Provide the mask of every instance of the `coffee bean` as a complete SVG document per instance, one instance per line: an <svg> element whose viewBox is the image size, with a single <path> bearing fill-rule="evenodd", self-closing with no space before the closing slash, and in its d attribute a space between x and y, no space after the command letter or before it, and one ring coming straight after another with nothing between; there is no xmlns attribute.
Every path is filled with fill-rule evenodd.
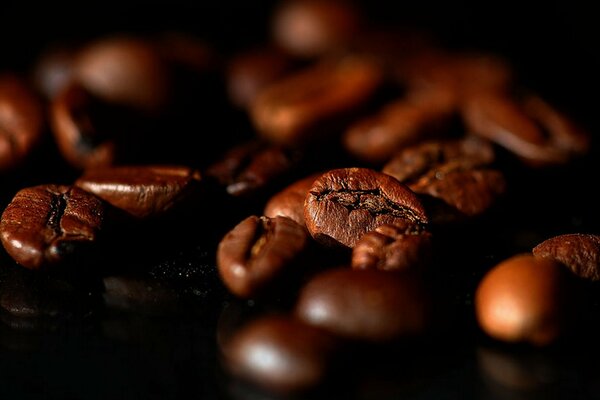
<svg viewBox="0 0 600 400"><path fill-rule="evenodd" d="M600 236L592 234L576 234L565 234L552 237L540 243L532 249L533 255L540 258L546 258L555 260L565 265L574 273L581 278L596 281L600 281Z"/></svg>
<svg viewBox="0 0 600 400"><path fill-rule="evenodd" d="M75 79L88 90L105 101L152 113L160 112L168 101L170 88L168 71L156 48L149 42L141 38L123 35L114 35L99 38L86 44L77 54L73 66L73 71Z"/></svg>
<svg viewBox="0 0 600 400"><path fill-rule="evenodd" d="M319 242L328 246L340 245L352 248L363 235L381 225L402 223L407 221L424 226L428 221L424 208L415 193L391 176L366 168L340 168L326 172L314 182L305 200L304 215L307 227L311 235Z"/></svg>
<svg viewBox="0 0 600 400"><path fill-rule="evenodd" d="M501 262L488 271L478 285L475 294L475 309L477 321L484 333L499 341L515 343L529 343L536 346L545 346L557 341L567 329L567 313L571 312L569 308L568 277L566 270L561 264L552 260L537 258L530 254L518 254Z"/></svg>
<svg viewBox="0 0 600 400"><path fill-rule="evenodd" d="M278 216L282 216L290 218L302 226L306 226L304 219L304 203L309 190L312 186L313 182L323 174L321 173L315 173L296 181L289 185L279 192L273 195L267 202L264 208L264 215L271 218Z"/></svg>
<svg viewBox="0 0 600 400"><path fill-rule="evenodd" d="M45 99L49 100L55 97L67 85L73 76L73 62L75 50L64 45L57 44L46 49L38 56L32 71L32 80L35 88Z"/></svg>
<svg viewBox="0 0 600 400"><path fill-rule="evenodd" d="M590 141L589 133L571 119L567 115L551 105L537 95L528 95L520 99L514 99L508 96L491 93L479 93L474 96L470 96L464 103L462 114L466 125L471 132L486 138L507 149L529 166L540 167L565 164L571 160L583 156L589 151Z"/></svg>
<svg viewBox="0 0 600 400"><path fill-rule="evenodd" d="M228 62L226 69L226 87L229 99L235 106L245 109L250 105L258 93L265 87L280 78L293 69L294 63L292 59L276 48L264 47L245 51L234 55Z"/></svg>
<svg viewBox="0 0 600 400"><path fill-rule="evenodd" d="M41 101L23 79L15 75L5 73L0 75L0 172L13 170L24 163L32 152L41 142L44 125L44 119Z"/></svg>
<svg viewBox="0 0 600 400"><path fill-rule="evenodd" d="M224 236L218 245L217 254L217 266L223 282L232 293L240 297L254 297L272 288L275 282L281 281L281 277L287 273L292 274L296 268L294 262L307 247L308 239L305 229L294 221L288 218L278 216L274 218L251 216L243 220Z"/></svg>
<svg viewBox="0 0 600 400"><path fill-rule="evenodd" d="M119 209L139 219L149 218L161 215L174 208L199 189L201 178L200 172L193 168L185 166L167 165L152 165L134 166L130 165L101 168L87 169L76 181L74 185L95 195Z"/></svg>
<svg viewBox="0 0 600 400"><path fill-rule="evenodd" d="M435 91L422 94L414 94L387 104L377 113L358 120L351 124L344 133L343 140L343 145L348 152L359 159L374 164L378 164L386 161L402 148L443 132L451 121L455 108L455 100L452 92Z"/></svg>
<svg viewBox="0 0 600 400"><path fill-rule="evenodd" d="M374 270L358 270L343 267L331 269L316 275L301 289L296 305L295 313L298 318L308 324L319 327L345 338L373 342L385 342L424 333L430 322L430 299L422 279L419 275L407 272L390 272Z"/></svg>
<svg viewBox="0 0 600 400"><path fill-rule="evenodd" d="M265 315L245 324L233 336L221 349L226 369L235 376L265 389L282 394L297 393L313 389L325 381L328 375L330 363L336 347L336 340L332 337L319 329L305 324L290 317L278 315Z"/></svg>
<svg viewBox="0 0 600 400"><path fill-rule="evenodd" d="M261 140L251 140L240 144L230 149L217 161L206 168L205 175L216 180L220 185L224 186L228 194L238 197L246 197L269 191L280 181L296 167L302 157L300 152L288 150L280 146L275 146Z"/></svg>
<svg viewBox="0 0 600 400"><path fill-rule="evenodd" d="M76 254L80 253L83 247L89 246L96 241L104 221L104 204L99 198L78 188L61 185L40 185L20 190L4 210L0 222L0 238L5 249L16 262L27 268L39 269L65 262Z"/></svg>
<svg viewBox="0 0 600 400"><path fill-rule="evenodd" d="M385 224L377 227L372 231L365 233L352 249L352 258L351 264L353 269L376 269L386 271L416 269L426 267L431 261L432 246L431 233L425 230L419 225L408 222L404 222L398 225L389 225Z"/></svg>
<svg viewBox="0 0 600 400"><path fill-rule="evenodd" d="M288 75L264 88L256 97L250 107L250 117L259 135L270 141L287 146L302 146L329 137L342 128L355 113L368 102L382 81L382 74L379 66L370 59L356 56L347 56L339 58L328 58Z"/></svg>
<svg viewBox="0 0 600 400"><path fill-rule="evenodd" d="M271 31L273 39L280 47L292 55L307 58L319 56L337 51L347 46L360 29L362 23L360 10L349 2L334 0L291 0L280 3L273 13Z"/></svg>

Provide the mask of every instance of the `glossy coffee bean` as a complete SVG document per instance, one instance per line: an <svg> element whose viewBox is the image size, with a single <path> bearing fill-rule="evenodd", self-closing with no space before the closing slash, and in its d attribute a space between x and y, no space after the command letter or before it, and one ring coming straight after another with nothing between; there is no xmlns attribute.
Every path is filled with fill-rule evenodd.
<svg viewBox="0 0 600 400"><path fill-rule="evenodd" d="M11 170L23 164L41 141L44 125L44 116L41 101L35 94L26 81L15 75L4 73L0 75L0 173Z"/></svg>
<svg viewBox="0 0 600 400"><path fill-rule="evenodd" d="M226 70L226 79L227 93L231 103L238 107L245 109L249 106L257 95L263 88L279 79L292 70L294 63L291 58L276 48L265 47L245 51L234 55L228 62Z"/></svg>
<svg viewBox="0 0 600 400"><path fill-rule="evenodd" d="M61 156L72 166L79 169L110 165L116 162L118 155L116 140L118 133L115 127L116 113L114 108L95 97L78 85L68 85L52 100L50 112L50 122L54 138Z"/></svg>
<svg viewBox="0 0 600 400"><path fill-rule="evenodd" d="M414 192L391 176L366 168L342 168L328 171L316 180L310 189L305 201L304 214L306 225L311 235L319 242L328 246L344 246L352 248L363 235L381 225L388 224L401 224L406 221L422 225L427 224L428 218L420 201Z"/></svg>
<svg viewBox="0 0 600 400"><path fill-rule="evenodd" d="M553 260L537 258L530 254L519 254L502 261L487 272L478 285L475 295L475 311L478 324L485 333L496 340L515 343L527 343L537 346L548 345L558 340L567 328L567 313L572 312L569 310L568 275L566 269L559 263Z"/></svg>
<svg viewBox="0 0 600 400"><path fill-rule="evenodd" d="M377 227L372 231L365 233L352 249L351 265L353 269L376 269L386 271L396 271L422 268L427 266L431 261L432 247L431 233L416 224L406 222L399 225L382 225Z"/></svg>
<svg viewBox="0 0 600 400"><path fill-rule="evenodd" d="M272 32L273 40L283 49L292 55L300 57L316 57L342 49L347 46L360 29L362 24L360 11L349 2L341 0L290 0L279 3L272 16Z"/></svg>
<svg viewBox="0 0 600 400"><path fill-rule="evenodd" d="M501 95L490 93L479 93L475 96L471 96L464 102L462 113L466 125L470 132L486 138L507 149L528 165L536 167L542 167L552 165L562 165L573 159L583 156L589 151L590 141L589 133L558 109L552 106L538 96L534 95L526 96L522 99L514 99L506 95Z"/></svg>
<svg viewBox="0 0 600 400"><path fill-rule="evenodd" d="M230 149L217 161L206 168L205 175L215 180L224 187L227 193L233 196L249 196L261 192L267 191L273 187L295 168L302 156L300 152L291 151L279 146L275 146L260 140L251 140L240 144Z"/></svg>
<svg viewBox="0 0 600 400"><path fill-rule="evenodd" d="M296 317L308 324L322 328L336 335L349 339L377 342L384 342L421 334L425 332L430 322L430 300L425 287L419 275L406 272L390 272L374 270L358 270L342 267L328 270L313 277L300 291L295 309Z"/></svg>
<svg viewBox="0 0 600 400"><path fill-rule="evenodd" d="M278 216L282 216L290 218L299 224L305 227L304 214L304 203L309 190L312 186L313 182L323 174L321 173L315 173L294 182L272 196L265 205L264 210L264 215L271 218Z"/></svg>
<svg viewBox="0 0 600 400"><path fill-rule="evenodd" d="M90 92L108 102L150 112L159 112L168 103L170 86L168 70L154 45L138 37L122 35L115 35L99 38L86 44L77 54L73 66L74 78Z"/></svg>
<svg viewBox="0 0 600 400"><path fill-rule="evenodd" d="M398 151L405 147L444 132L450 122L455 109L455 100L452 92L440 92L411 95L387 104L375 114L357 120L348 127L343 136L343 146L351 154L361 160L375 164L379 164L388 160Z"/></svg>
<svg viewBox="0 0 600 400"><path fill-rule="evenodd" d="M290 317L277 315L266 315L249 322L242 326L221 348L225 367L233 375L267 390L279 393L298 393L313 389L325 381L328 374L333 354L336 348L336 340L326 333L318 329L305 324Z"/></svg>
<svg viewBox="0 0 600 400"><path fill-rule="evenodd" d="M585 234L575 233L573 234L565 234L552 237L540 243L532 249L533 255L540 258L546 258L555 260L565 265L579 277L593 281L600 281L600 236L592 234Z"/></svg>
<svg viewBox="0 0 600 400"><path fill-rule="evenodd" d="M340 58L329 58L292 73L264 88L256 97L250 107L250 117L259 135L270 141L287 146L305 145L319 139L319 135L330 136L344 125L357 111L367 103L382 81L382 72L379 66L370 59L356 56L347 56Z"/></svg>
<svg viewBox="0 0 600 400"><path fill-rule="evenodd" d="M175 207L198 189L201 178L200 172L193 168L185 166L169 165L147 165L133 166L129 165L101 168L87 169L76 181L74 185L97 196L117 208L137 218L141 219L154 217L165 213Z"/></svg>
<svg viewBox="0 0 600 400"><path fill-rule="evenodd" d="M23 189L18 192L4 210L0 222L0 238L5 249L16 262L27 268L38 269L65 262L72 256L96 241L104 221L104 204L99 198L78 188L60 185L41 185Z"/></svg>
<svg viewBox="0 0 600 400"><path fill-rule="evenodd" d="M223 237L218 246L217 253L217 264L219 273L224 284L232 293L240 297L246 298L258 296L271 289L276 281L280 281L284 275L292 275L297 267L293 263L308 246L308 236L304 228L289 218L277 216L273 218L253 216L249 216L237 225Z"/></svg>

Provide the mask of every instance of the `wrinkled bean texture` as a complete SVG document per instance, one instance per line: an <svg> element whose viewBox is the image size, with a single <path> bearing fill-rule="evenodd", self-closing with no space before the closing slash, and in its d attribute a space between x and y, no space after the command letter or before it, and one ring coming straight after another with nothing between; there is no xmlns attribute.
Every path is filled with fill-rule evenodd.
<svg viewBox="0 0 600 400"><path fill-rule="evenodd" d="M553 259L567 266L576 276L593 281L600 281L600 236L593 234L576 234L565 234L552 237L544 241L533 248L532 253L537 257Z"/></svg>

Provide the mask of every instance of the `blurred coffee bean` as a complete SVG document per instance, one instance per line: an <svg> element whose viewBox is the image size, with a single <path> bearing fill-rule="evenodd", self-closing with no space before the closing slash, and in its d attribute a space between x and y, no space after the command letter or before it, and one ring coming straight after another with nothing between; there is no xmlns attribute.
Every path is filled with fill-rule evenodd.
<svg viewBox="0 0 600 400"><path fill-rule="evenodd" d="M433 247L430 233L417 224L405 221L394 225L385 224L377 227L372 231L366 233L361 237L352 250L351 265L353 269L376 269L386 271L406 270L426 267L431 262Z"/></svg>
<svg viewBox="0 0 600 400"><path fill-rule="evenodd" d="M92 168L85 170L81 176L77 179L74 185L97 196L113 206L139 219L151 218L163 214L176 207L197 191L202 179L199 171L190 167L173 165L129 165L100 168Z"/></svg>
<svg viewBox="0 0 600 400"><path fill-rule="evenodd" d="M0 76L0 174L10 171L23 164L42 140L43 130L45 125L41 99L37 97L33 89L29 87L26 81L17 75L3 72Z"/></svg>
<svg viewBox="0 0 600 400"><path fill-rule="evenodd" d="M96 241L104 222L104 205L101 199L76 187L60 185L40 185L20 190L4 210L0 222L0 238L5 249L16 262L29 269L39 269L66 262Z"/></svg>
<svg viewBox="0 0 600 400"><path fill-rule="evenodd" d="M217 253L217 266L223 282L232 293L240 297L247 298L259 296L266 291L272 291L273 285L281 285L284 279L297 274L299 257L308 248L308 235L303 227L291 219L279 216L272 218L267 217L249 216L237 225L223 237L218 246Z"/></svg>
<svg viewBox="0 0 600 400"><path fill-rule="evenodd" d="M235 376L262 388L282 394L296 393L309 391L325 381L337 343L335 339L320 329L307 325L291 317L276 315L265 315L247 323L240 328L221 349L226 370Z"/></svg>
<svg viewBox="0 0 600 400"><path fill-rule="evenodd" d="M235 54L228 60L226 68L226 88L228 96L232 104L240 108L245 109L249 106L260 91L265 87L279 79L291 71L297 66L293 59L278 49L273 47L260 47Z"/></svg>
<svg viewBox="0 0 600 400"><path fill-rule="evenodd" d="M426 287L420 275L407 272L390 272L374 270L355 270L348 267L341 267L322 272L313 277L300 291L294 312L298 318L308 324L325 329L336 335L350 339L372 342L386 342L425 333L430 324L431 300Z"/></svg>
<svg viewBox="0 0 600 400"><path fill-rule="evenodd" d="M506 259L490 269L478 284L475 295L475 309L477 321L483 332L496 340L515 343L520 342L527 343L537 346L545 346L557 341L568 328L568 315L573 312L569 307L573 298L570 292L569 279L566 269L559 263L549 259L536 258L530 254L519 254Z"/></svg>
<svg viewBox="0 0 600 400"><path fill-rule="evenodd" d="M271 218L278 216L282 216L290 218L302 226L306 226L304 219L304 203L309 190L312 186L313 182L323 174L321 173L315 173L295 181L283 189L272 196L265 205L264 210L264 215Z"/></svg>
<svg viewBox="0 0 600 400"><path fill-rule="evenodd" d="M300 152L286 149L280 146L272 145L259 139L254 139L239 144L231 148L218 160L206 168L205 175L215 180L226 189L227 193L233 196L246 197L270 190L291 172L298 164L302 156Z"/></svg>
<svg viewBox="0 0 600 400"><path fill-rule="evenodd" d="M563 234L549 238L540 243L533 248L532 252L535 257L553 259L567 266L578 277L592 281L600 281L600 236L592 234L585 234L575 233L573 234Z"/></svg>
<svg viewBox="0 0 600 400"><path fill-rule="evenodd" d="M352 248L363 235L381 225L388 224L401 224L407 221L426 226L428 219L423 206L415 193L391 176L366 168L341 168L328 171L315 180L305 200L304 214L306 225L311 235L319 242L327 246L344 246Z"/></svg>
<svg viewBox="0 0 600 400"><path fill-rule="evenodd" d="M124 35L112 35L98 38L89 42L77 53L73 67L74 78L88 90L105 101L152 113L160 112L169 101L170 82L168 70L163 60L154 46L143 38Z"/></svg>
<svg viewBox="0 0 600 400"><path fill-rule="evenodd" d="M250 118L257 130L258 135L276 143L286 146L301 146L334 135L355 115L358 110L366 105L382 81L382 72L378 64L367 58L349 55L340 58L334 57L325 59L288 75L265 87L255 98L250 107Z"/></svg>
<svg viewBox="0 0 600 400"><path fill-rule="evenodd" d="M557 165L563 165L574 159L581 157L589 151L590 139L590 134L564 113L551 105L537 95L527 95L520 99L515 99L503 94L481 92L466 99L463 105L462 115L466 125L470 132L486 138L507 149L529 166L538 167Z"/></svg>
<svg viewBox="0 0 600 400"><path fill-rule="evenodd" d="M361 13L356 3L342 0L288 0L278 4L272 15L271 32L274 42L291 55L306 58L316 57L342 49L348 46L354 36L358 34L363 24Z"/></svg>
<svg viewBox="0 0 600 400"><path fill-rule="evenodd" d="M32 78L33 84L37 91L47 100L51 100L67 86L73 77L73 64L76 50L60 44L55 44L46 48L38 57L32 69Z"/></svg>

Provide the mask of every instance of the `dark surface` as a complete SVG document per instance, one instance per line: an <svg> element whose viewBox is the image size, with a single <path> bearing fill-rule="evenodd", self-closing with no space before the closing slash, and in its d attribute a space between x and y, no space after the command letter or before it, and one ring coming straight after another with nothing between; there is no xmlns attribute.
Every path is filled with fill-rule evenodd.
<svg viewBox="0 0 600 400"><path fill-rule="evenodd" d="M144 308L132 311L118 311L102 306L101 293L93 283L86 298L90 303L72 317L35 327L19 324L9 318L0 326L0 398L23 399L268 399L274 397L229 379L218 366L217 337L247 317L280 305L238 302L225 292L215 273L214 251L221 235L257 208L244 202L218 203L218 209L201 208L176 231L172 228L148 232L137 240L123 243L119 253L106 251L94 263L114 271L142 268L152 279L165 279L180 291L179 305L174 312ZM581 285L584 305L579 313L583 321L563 341L547 349L533 349L495 344L481 334L473 321L472 297L475 286L486 269L512 254L528 250L550 236L572 232L597 233L600 229L597 194L598 146L589 157L568 167L533 171L516 165L508 165L509 193L501 207L486 218L451 232L438 232L442 244L436 264L439 271L437 282L441 296L446 296L452 326L443 334L383 349L367 347L348 355L337 377L319 394L329 398L364 399L600 399L600 345L597 339L600 329L600 288L596 285ZM510 56L524 81L570 112L594 134L597 130L598 56L594 39L598 30L589 6L564 2L453 2L443 5L432 2L412 2L394 7L383 1L369 1L368 12L388 23L413 23L435 31L451 45L489 49ZM0 27L0 69L24 70L47 42L81 39L103 32L126 31L144 32L176 27L199 34L225 51L233 51L263 38L272 1L203 3L190 1L114 2L84 2L77 5L13 3L0 4L3 23ZM51 153L41 155L29 168L1 178L0 198L5 205L20 187L43 182L66 183L76 175ZM232 132L244 125L224 111L221 121L214 115L207 119L206 131ZM2 281L18 267L2 252ZM515 375L522 388L517 390L500 381Z"/></svg>

